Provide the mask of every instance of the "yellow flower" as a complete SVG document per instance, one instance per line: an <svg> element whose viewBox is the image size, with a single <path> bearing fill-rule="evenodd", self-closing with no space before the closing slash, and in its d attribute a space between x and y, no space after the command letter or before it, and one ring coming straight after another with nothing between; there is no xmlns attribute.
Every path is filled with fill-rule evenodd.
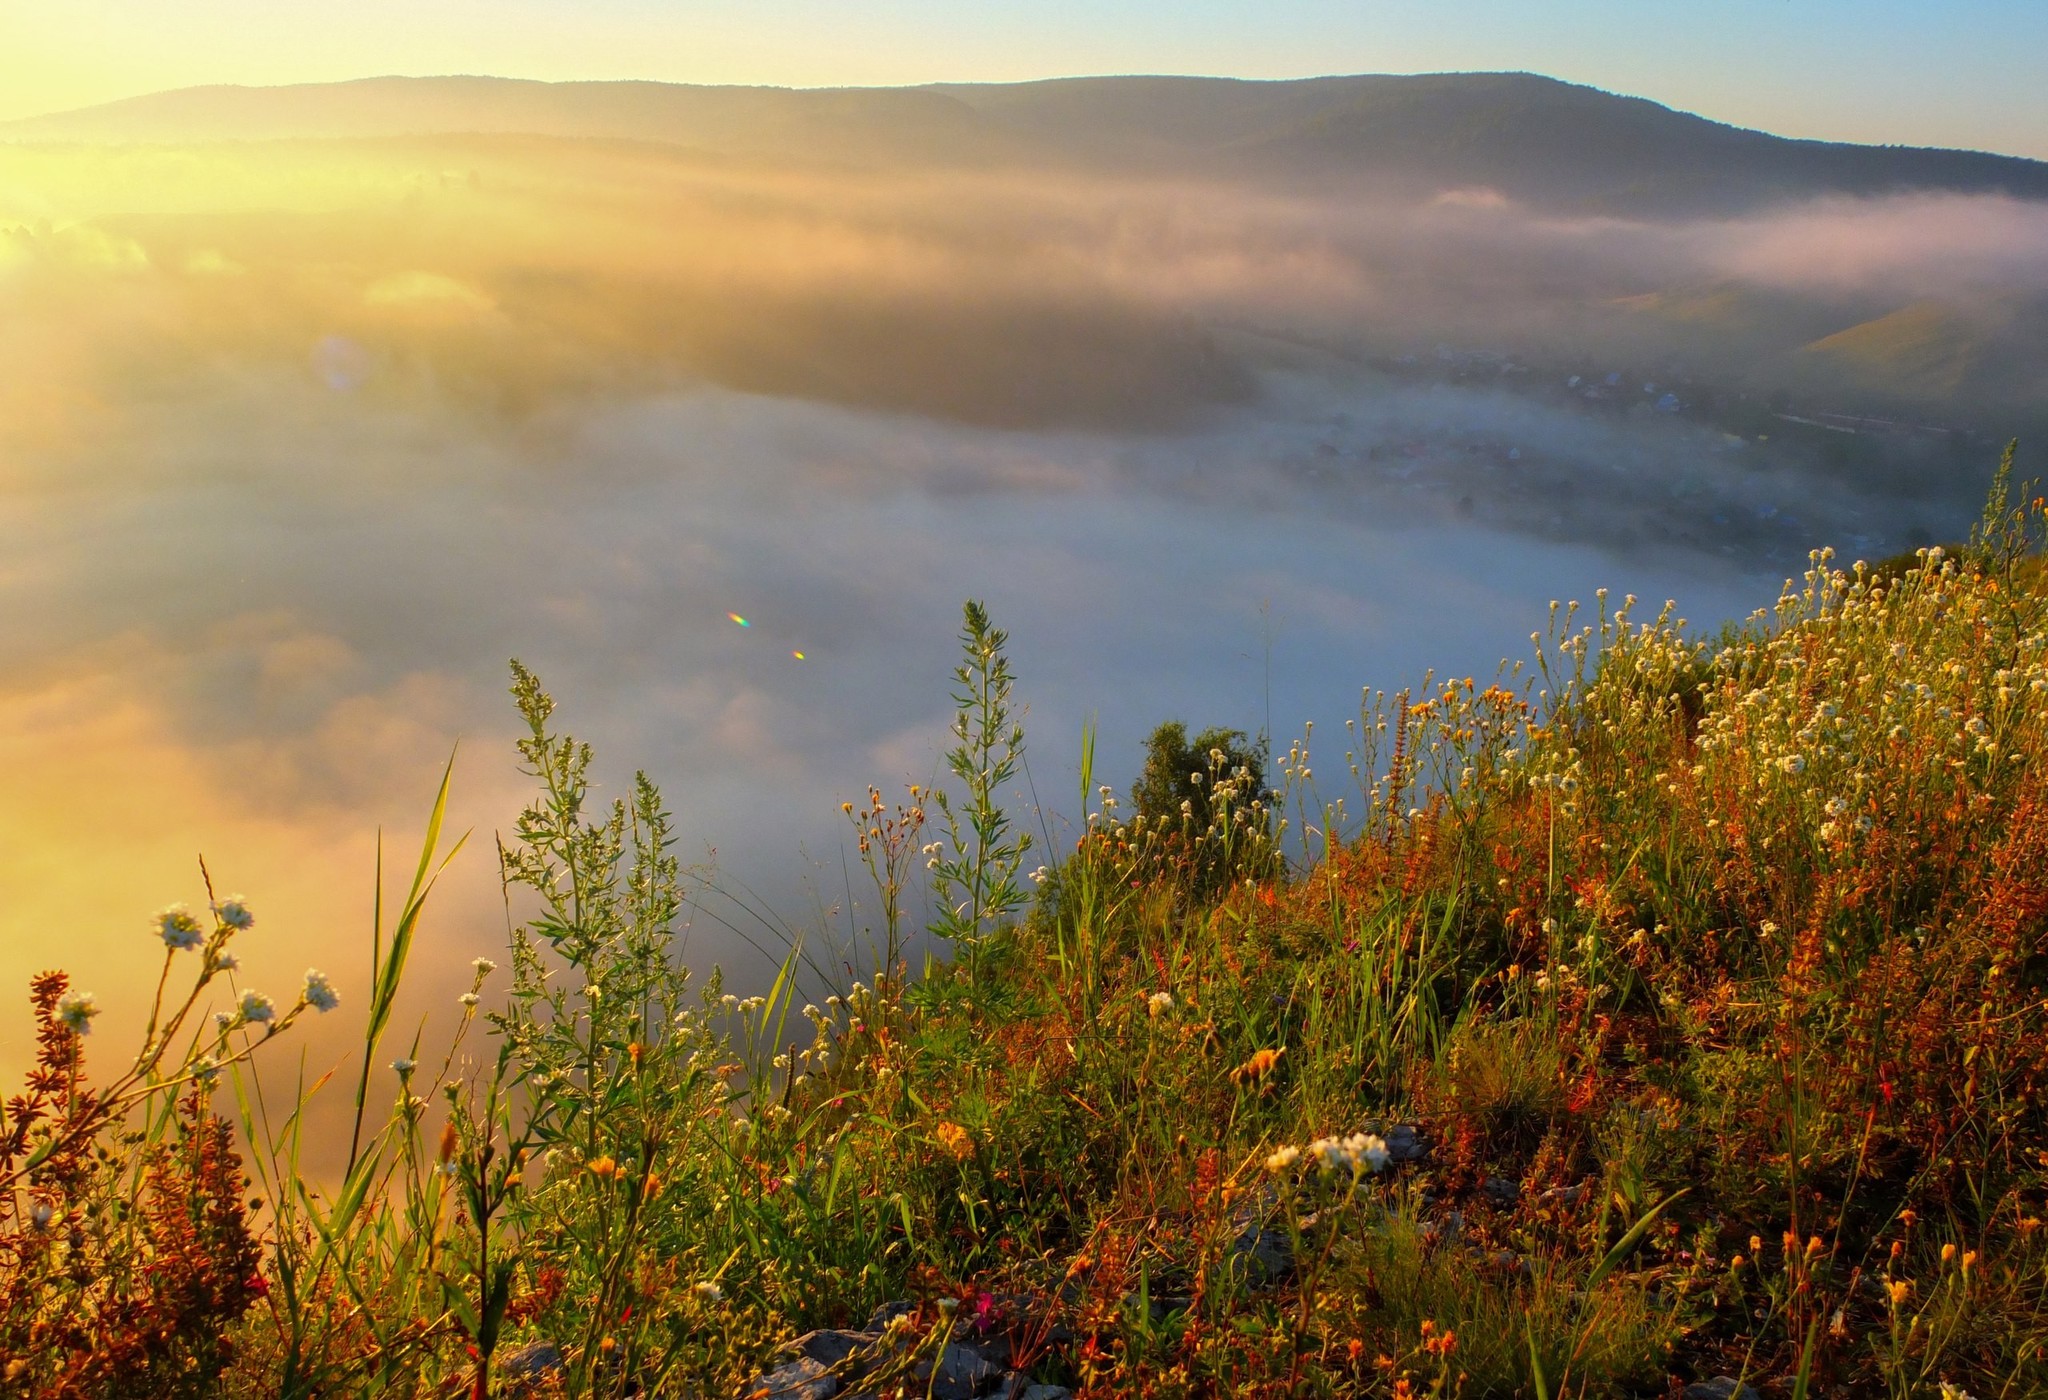
<svg viewBox="0 0 2048 1400"><path fill-rule="evenodd" d="M618 1174L618 1165L610 1155L603 1155L587 1163L587 1170L593 1175L601 1179L610 1179Z"/></svg>
<svg viewBox="0 0 2048 1400"><path fill-rule="evenodd" d="M942 1121L937 1125L936 1134L942 1146L957 1160L964 1161L973 1155L975 1148L972 1136L963 1128L950 1122Z"/></svg>
<svg viewBox="0 0 2048 1400"><path fill-rule="evenodd" d="M1230 1076L1233 1082L1240 1084L1255 1083L1265 1078L1273 1069L1284 1052L1284 1046L1258 1050L1242 1065L1232 1071Z"/></svg>

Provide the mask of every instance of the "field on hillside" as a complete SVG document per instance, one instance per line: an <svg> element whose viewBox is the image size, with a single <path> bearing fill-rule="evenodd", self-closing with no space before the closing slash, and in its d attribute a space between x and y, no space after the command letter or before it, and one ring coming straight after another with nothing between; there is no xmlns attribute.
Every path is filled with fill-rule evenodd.
<svg viewBox="0 0 2048 1400"><path fill-rule="evenodd" d="M651 783L608 811L590 800L594 755L563 733L538 679L514 665L534 801L499 854L516 923L502 957L478 961L453 1043L427 1044L389 1015L446 849L437 805L409 893L382 909L369 1004L344 1006L319 972L286 1002L237 981L235 950L263 937L260 898L162 911L136 939L164 961L148 1026L112 1025L62 971L34 985L39 1064L0 1122L0 1378L20 1395L1026 1395L1658 1396L1722 1375L1770 1395L2023 1396L2048 1387L2048 1129L2039 1099L2048 1065L2048 607L2037 553L2048 516L2001 477L1972 544L1875 567L1820 554L1772 607L1710 639L1627 598L1559 607L1530 664L1368 701L1354 726L1267 755L1239 734L1162 729L1144 778L1122 797L1080 773L1086 834L1059 851L1002 808L1024 741L1003 635L976 604L965 610L949 782L845 808L878 916L842 962L796 946L769 994L741 999L667 956L693 894ZM350 1166L331 1183L301 1175L301 1106L312 1096L354 1097ZM296 1025L327 1012L362 1018L363 1059L335 1074L292 1061ZM906 908L930 891L935 955L911 965ZM366 1067L389 1059L401 1092L381 1102Z"/></svg>

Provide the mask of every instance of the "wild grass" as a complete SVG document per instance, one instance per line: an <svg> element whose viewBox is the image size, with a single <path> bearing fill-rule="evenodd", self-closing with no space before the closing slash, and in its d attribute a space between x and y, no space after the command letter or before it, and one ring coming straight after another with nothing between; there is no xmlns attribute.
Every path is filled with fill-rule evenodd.
<svg viewBox="0 0 2048 1400"><path fill-rule="evenodd" d="M1645 1396L1723 1374L1776 1394L2028 1396L2048 1389L2048 784L2048 604L2040 571L2041 501L2010 507L2004 474L1971 546L1875 568L1819 554L1772 606L1711 638L1629 599L1557 607L1529 665L1367 701L1342 738L1341 797L1317 779L1322 741L1306 736L1277 761L1279 788L1219 745L1173 803L1124 806L1083 767L1081 836L1023 888L1026 841L1000 803L1024 744L999 630L969 605L949 790L846 805L881 917L864 976L841 985L799 943L765 993L743 998L674 964L670 943L693 895L658 791L643 777L609 810L591 805L591 750L559 732L538 679L514 667L533 800L497 853L519 917L501 969L485 960L436 1069L405 1045L392 1103L372 1103L395 997L439 867L446 775L411 887L388 934L379 915L347 1171L325 1186L299 1171L308 1085L279 1083L264 1047L332 999L324 977L283 1010L232 981L247 902L159 916L166 977L138 1055L90 1078L92 1008L55 972L32 989L40 1058L0 1127L0 1385L27 1395L736 1395L792 1335L904 1302L875 1391L923 1395L916 1365L967 1327L1007 1336L1016 1370L1090 1396ZM935 955L913 976L903 924L927 887L939 893Z"/></svg>

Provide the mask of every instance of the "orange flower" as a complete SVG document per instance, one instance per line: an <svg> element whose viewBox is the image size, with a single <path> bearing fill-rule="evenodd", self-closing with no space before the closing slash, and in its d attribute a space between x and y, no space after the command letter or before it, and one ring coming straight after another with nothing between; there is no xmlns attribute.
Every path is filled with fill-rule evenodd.
<svg viewBox="0 0 2048 1400"><path fill-rule="evenodd" d="M587 1163L587 1170L593 1175L601 1179L610 1179L618 1174L618 1165L610 1155L603 1155Z"/></svg>
<svg viewBox="0 0 2048 1400"><path fill-rule="evenodd" d="M1273 1070L1284 1051L1284 1046L1258 1050L1242 1065L1230 1073L1231 1080L1241 1085L1261 1081Z"/></svg>
<svg viewBox="0 0 2048 1400"><path fill-rule="evenodd" d="M452 1119L445 1123L440 1139L437 1158L443 1163L448 1162L454 1155L459 1145L459 1134L455 1123Z"/></svg>
<svg viewBox="0 0 2048 1400"><path fill-rule="evenodd" d="M973 1155L975 1149L972 1137L966 1130L953 1123L943 1121L937 1125L935 1132L942 1146L957 1160L964 1161Z"/></svg>

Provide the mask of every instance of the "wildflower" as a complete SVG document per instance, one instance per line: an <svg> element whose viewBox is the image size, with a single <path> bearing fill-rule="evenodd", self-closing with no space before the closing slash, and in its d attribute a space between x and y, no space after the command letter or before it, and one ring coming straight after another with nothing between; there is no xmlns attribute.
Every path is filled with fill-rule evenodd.
<svg viewBox="0 0 2048 1400"><path fill-rule="evenodd" d="M1904 1280L1891 1281L1887 1286L1887 1291L1891 1302L1895 1305L1903 1304L1910 1295L1911 1287L1910 1281Z"/></svg>
<svg viewBox="0 0 2048 1400"><path fill-rule="evenodd" d="M716 1304L723 1301L724 1296L722 1288L715 1281L703 1280L693 1285L693 1291L707 1303Z"/></svg>
<svg viewBox="0 0 2048 1400"><path fill-rule="evenodd" d="M194 1081L202 1087L210 1087L216 1082L219 1074L219 1065L212 1056L202 1055L193 1061L190 1067Z"/></svg>
<svg viewBox="0 0 2048 1400"><path fill-rule="evenodd" d="M593 1175L602 1180L609 1180L619 1175L620 1171L616 1160L608 1155L601 1155L588 1163L586 1169Z"/></svg>
<svg viewBox="0 0 2048 1400"><path fill-rule="evenodd" d="M1028 878L1037 884L1043 884L1048 877L1049 872L1046 866L1042 865L1031 871Z"/></svg>
<svg viewBox="0 0 2048 1400"><path fill-rule="evenodd" d="M1273 1069L1284 1052L1284 1046L1258 1050L1242 1065L1230 1072L1231 1079L1240 1085L1257 1082L1265 1078Z"/></svg>
<svg viewBox="0 0 2048 1400"><path fill-rule="evenodd" d="M335 1009L339 1004L340 997L325 973L309 968L305 974L302 996L306 1003L322 1013Z"/></svg>
<svg viewBox="0 0 2048 1400"><path fill-rule="evenodd" d="M239 961L237 956L228 950L222 949L215 952L210 960L210 967L215 972L236 970L239 966Z"/></svg>
<svg viewBox="0 0 2048 1400"><path fill-rule="evenodd" d="M1320 1159L1319 1164L1325 1172L1347 1171L1355 1177L1369 1172L1376 1174L1384 1168L1391 1158L1386 1145L1379 1137L1361 1132L1342 1139L1334 1137L1321 1139L1311 1144L1308 1149L1309 1154Z"/></svg>
<svg viewBox="0 0 2048 1400"><path fill-rule="evenodd" d="M84 1035L90 1032L90 1019L99 1013L94 994L73 992L62 996L57 1005L57 1017L61 1024L75 1035Z"/></svg>
<svg viewBox="0 0 2048 1400"><path fill-rule="evenodd" d="M479 1004L480 998L475 992L465 992L459 996L458 1001L466 1009L474 1008Z"/></svg>
<svg viewBox="0 0 2048 1400"><path fill-rule="evenodd" d="M185 951L197 948L204 940L204 930L185 905L176 904L159 911L154 917L155 931L167 948L177 951Z"/></svg>
<svg viewBox="0 0 2048 1400"><path fill-rule="evenodd" d="M213 905L213 911L221 924L239 931L251 928L254 922L253 913L249 910L243 897L237 894L228 896Z"/></svg>
<svg viewBox="0 0 2048 1400"><path fill-rule="evenodd" d="M942 1121L937 1126L935 1133L941 1144L956 1160L965 1161L974 1154L974 1143L971 1135L963 1128L950 1122Z"/></svg>
<svg viewBox="0 0 2048 1400"><path fill-rule="evenodd" d="M1170 993L1162 991L1151 994L1147 1000L1148 1012L1150 1016L1157 1018L1171 1011L1175 1004L1174 999Z"/></svg>
<svg viewBox="0 0 2048 1400"><path fill-rule="evenodd" d="M1268 1156L1265 1163L1267 1170L1275 1174L1283 1173L1295 1165L1302 1155L1300 1149L1288 1144L1278 1149Z"/></svg>
<svg viewBox="0 0 2048 1400"><path fill-rule="evenodd" d="M471 961L476 977L480 980L486 977L492 972L496 970L497 965L491 958L479 956Z"/></svg>
<svg viewBox="0 0 2048 1400"><path fill-rule="evenodd" d="M1941 1262L1946 1265L1954 1261L1957 1253L1956 1246L1952 1243L1946 1243L1942 1246L1941 1255Z"/></svg>
<svg viewBox="0 0 2048 1400"><path fill-rule="evenodd" d="M238 1003L239 1020L250 1023L266 1023L274 1019L275 1007L271 998L251 988L243 992Z"/></svg>
<svg viewBox="0 0 2048 1400"><path fill-rule="evenodd" d="M409 1077L416 1068L416 1062L406 1057L391 1061L390 1068L402 1078Z"/></svg>
<svg viewBox="0 0 2048 1400"><path fill-rule="evenodd" d="M1786 774L1796 776L1804 771L1806 764L1804 757L1796 753L1785 755L1777 760L1777 766Z"/></svg>

